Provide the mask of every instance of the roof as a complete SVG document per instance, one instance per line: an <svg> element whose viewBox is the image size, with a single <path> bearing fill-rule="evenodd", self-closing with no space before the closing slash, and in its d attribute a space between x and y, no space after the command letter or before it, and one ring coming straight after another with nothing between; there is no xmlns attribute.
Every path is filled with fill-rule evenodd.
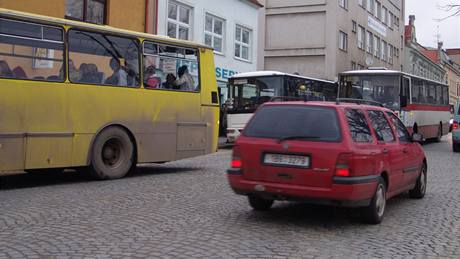
<svg viewBox="0 0 460 259"><path fill-rule="evenodd" d="M330 83L335 83L332 81L304 76L291 74L277 71L256 71L252 72L249 72L239 73L231 76L230 78L235 79L253 77L272 76L289 76L314 80Z"/></svg>
<svg viewBox="0 0 460 259"><path fill-rule="evenodd" d="M252 3L260 7L264 7L263 6L258 0L247 0L247 1Z"/></svg>
<svg viewBox="0 0 460 259"><path fill-rule="evenodd" d="M357 108L361 108L377 110L379 109L387 111L391 111L388 108L379 106L366 104L362 104L350 102L341 102L319 101L288 101L286 102L267 102L261 105L262 106L267 106L288 105L300 105L298 106L307 105L311 106L332 107Z"/></svg>
<svg viewBox="0 0 460 259"><path fill-rule="evenodd" d="M460 55L460 48L456 48L458 49L446 49L447 54L450 55Z"/></svg>
<svg viewBox="0 0 460 259"><path fill-rule="evenodd" d="M341 75L390 75L403 75L421 79L429 81L438 84L446 85L445 83L429 79L414 75L399 71L395 70L354 70L350 71L346 71L338 74Z"/></svg>
<svg viewBox="0 0 460 259"><path fill-rule="evenodd" d="M187 45L193 47L200 48L213 49L206 45L195 42L182 40L177 39L166 36L156 35L133 31L122 29L117 28L106 25L101 25L82 22L72 20L53 17L29 13L12 10L8 9L0 8L0 16L3 17L21 19L25 19L28 21L37 22L50 25L61 25L82 28L116 34L127 35L135 37L150 39L155 40L162 41L166 43L182 45Z"/></svg>

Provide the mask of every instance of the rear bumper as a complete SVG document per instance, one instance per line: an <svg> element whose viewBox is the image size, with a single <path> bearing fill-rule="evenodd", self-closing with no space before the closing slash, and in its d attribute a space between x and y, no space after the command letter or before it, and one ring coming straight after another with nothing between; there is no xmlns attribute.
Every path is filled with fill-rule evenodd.
<svg viewBox="0 0 460 259"><path fill-rule="evenodd" d="M333 183L330 188L313 187L287 184L281 183L263 182L248 180L244 179L242 175L238 174L238 170L231 169L227 171L230 185L234 192L241 195L256 195L264 198L276 200L283 200L302 201L310 203L331 205L347 207L357 207L368 206L375 192L377 186L378 176L350 177L334 177Z"/></svg>

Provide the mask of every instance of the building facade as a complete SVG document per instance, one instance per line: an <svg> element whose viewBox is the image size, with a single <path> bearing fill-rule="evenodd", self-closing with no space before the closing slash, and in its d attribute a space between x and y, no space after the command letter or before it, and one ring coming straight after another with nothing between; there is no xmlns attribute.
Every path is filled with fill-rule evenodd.
<svg viewBox="0 0 460 259"><path fill-rule="evenodd" d="M442 66L438 64L423 53L424 47L417 43L416 34L415 20L415 16L411 15L409 17L409 24L405 26L405 43L404 60L403 71L407 73L444 83L445 83L444 77L446 72Z"/></svg>
<svg viewBox="0 0 460 259"><path fill-rule="evenodd" d="M360 0L356 1L342 0L335 1L319 0L306 1L290 0L265 0L264 33L264 70L276 70L331 80L336 80L338 73L348 70L363 69L370 67L384 67L390 69L401 70L402 63L404 22L404 0Z"/></svg>
<svg viewBox="0 0 460 259"><path fill-rule="evenodd" d="M119 28L142 32L146 32L146 9L149 2L153 4L154 0L132 0L128 1L106 0L19 0L0 0L0 8L3 8L61 18L65 18L99 24L104 24Z"/></svg>
<svg viewBox="0 0 460 259"><path fill-rule="evenodd" d="M425 47L422 52L433 61L438 64L442 66L446 72L444 79L445 83L449 85L449 100L450 104L455 104L459 100L460 88L460 67L448 54L443 48L443 43L438 41L438 48L429 48Z"/></svg>
<svg viewBox="0 0 460 259"><path fill-rule="evenodd" d="M221 93L221 97L225 99L227 80L230 76L237 73L253 71L257 70L258 22L258 13L259 9L262 5L257 1L253 0L229 0L225 1L205 0L158 0L158 34L176 38L190 40L208 45L214 48L215 58L215 71Z"/></svg>

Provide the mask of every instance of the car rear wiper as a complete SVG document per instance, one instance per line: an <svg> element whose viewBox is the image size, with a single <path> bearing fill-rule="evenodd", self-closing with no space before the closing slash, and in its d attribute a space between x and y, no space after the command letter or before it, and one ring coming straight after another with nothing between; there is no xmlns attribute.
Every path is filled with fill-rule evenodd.
<svg viewBox="0 0 460 259"><path fill-rule="evenodd" d="M300 135L298 136L288 136L282 137L278 139L278 143L281 143L282 141L294 139L317 139L321 137L317 136L312 136L304 135Z"/></svg>

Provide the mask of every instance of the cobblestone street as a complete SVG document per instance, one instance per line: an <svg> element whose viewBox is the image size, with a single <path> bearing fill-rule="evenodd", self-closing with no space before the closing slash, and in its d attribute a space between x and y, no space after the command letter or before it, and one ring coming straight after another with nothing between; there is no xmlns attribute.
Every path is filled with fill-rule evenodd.
<svg viewBox="0 0 460 259"><path fill-rule="evenodd" d="M315 206L297 203L277 202L270 212L254 212L248 205L245 197L235 195L228 186L225 171L228 165L231 151L227 149L211 155L158 165L144 165L139 167L137 173L121 180L109 181L93 181L72 171L59 174L26 174L0 177L0 258L47 257L165 257L174 258L209 257L283 258L335 257L339 258L370 257L401 258L426 256L435 257L460 258L460 154L452 153L449 134L441 143L431 143L424 146L427 156L429 168L428 190L425 199L414 200L402 195L389 201L384 221L379 225L368 225L361 223L357 210Z"/></svg>

